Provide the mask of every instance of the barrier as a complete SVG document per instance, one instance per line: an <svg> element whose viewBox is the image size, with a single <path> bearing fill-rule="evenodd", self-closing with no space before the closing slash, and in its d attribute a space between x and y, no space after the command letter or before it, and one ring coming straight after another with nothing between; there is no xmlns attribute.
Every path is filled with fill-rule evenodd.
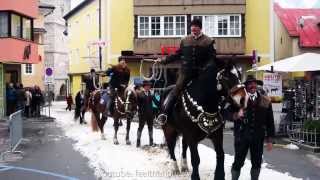
<svg viewBox="0 0 320 180"><path fill-rule="evenodd" d="M4 158L5 154L10 153L23 153L20 151L16 151L17 146L18 147L22 140L23 136L23 127L22 114L22 110L20 110L14 113L9 116L9 121L10 139L10 150L5 152L1 155L1 159L4 160Z"/></svg>

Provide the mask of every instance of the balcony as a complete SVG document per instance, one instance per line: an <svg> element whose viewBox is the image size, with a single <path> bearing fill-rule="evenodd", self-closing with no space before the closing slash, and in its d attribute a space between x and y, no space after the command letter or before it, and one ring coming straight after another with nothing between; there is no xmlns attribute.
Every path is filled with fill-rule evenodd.
<svg viewBox="0 0 320 180"><path fill-rule="evenodd" d="M37 18L38 14L38 0L0 0L0 11L14 11L20 14L33 18Z"/></svg>
<svg viewBox="0 0 320 180"><path fill-rule="evenodd" d="M38 46L35 42L20 39L10 38L0 38L0 50L1 48L0 55L0 62L5 63L30 63L35 64L39 62L40 60L38 53Z"/></svg>
<svg viewBox="0 0 320 180"><path fill-rule="evenodd" d="M161 47L163 46L168 47L179 47L179 44L181 40L181 38L136 38L134 41L134 49L135 53L159 54L161 53ZM215 39L216 45L215 43L216 49L218 54L244 54L245 52L245 39L243 38L212 38Z"/></svg>

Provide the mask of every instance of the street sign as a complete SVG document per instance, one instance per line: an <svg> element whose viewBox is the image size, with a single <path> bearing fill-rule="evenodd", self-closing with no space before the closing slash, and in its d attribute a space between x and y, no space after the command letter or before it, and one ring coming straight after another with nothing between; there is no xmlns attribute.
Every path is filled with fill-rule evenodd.
<svg viewBox="0 0 320 180"><path fill-rule="evenodd" d="M53 82L53 69L49 67L50 68L46 68L45 73L45 80L44 80L46 84L52 84Z"/></svg>

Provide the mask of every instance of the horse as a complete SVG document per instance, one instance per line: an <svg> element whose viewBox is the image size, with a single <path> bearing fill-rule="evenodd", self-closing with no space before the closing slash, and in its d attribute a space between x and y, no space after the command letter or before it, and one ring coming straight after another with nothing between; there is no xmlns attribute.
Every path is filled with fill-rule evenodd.
<svg viewBox="0 0 320 180"><path fill-rule="evenodd" d="M173 171L175 173L179 172L174 150L175 148L177 137L182 134L182 149L181 171L189 170L187 169L186 151L188 147L191 153L191 163L193 168L191 176L192 180L200 180L199 170L200 158L198 152L198 143L205 138L209 138L213 144L216 152L216 159L215 180L222 180L225 178L224 165L223 134L224 121L221 115L220 110L223 104L219 103L225 101L230 95L232 102L240 106L246 101L246 92L243 85L240 86L240 74L234 65L230 65L218 72L218 71L215 65L208 65L199 76L199 77L191 81L183 92L179 97L172 111L168 117L168 121L162 127L168 148L170 157L172 161Z"/></svg>
<svg viewBox="0 0 320 180"><path fill-rule="evenodd" d="M135 93L132 86L128 86L127 88L123 89L115 89L114 100L111 112L110 111L111 116L114 120L114 125L113 123L114 129L114 135L113 140L115 145L118 145L119 143L117 136L118 130L120 125L121 127L122 123L121 119L125 119L127 120L126 127L126 143L127 145L131 145L131 141L130 140L129 135L131 124L131 122L136 112L137 105L136 98L133 98L135 97L130 94L134 95Z"/></svg>
<svg viewBox="0 0 320 180"><path fill-rule="evenodd" d="M107 100L102 96L106 95L107 91L106 89L99 89L101 90L96 90L91 93L89 100L89 106L97 124L99 129L100 129L101 135L101 139L104 140L105 140L104 131L104 126L107 120L107 114L106 116L107 110L106 106Z"/></svg>

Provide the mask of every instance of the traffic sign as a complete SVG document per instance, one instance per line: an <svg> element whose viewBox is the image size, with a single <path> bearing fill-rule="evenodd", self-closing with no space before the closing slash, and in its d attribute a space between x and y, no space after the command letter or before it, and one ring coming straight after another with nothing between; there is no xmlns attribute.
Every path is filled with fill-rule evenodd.
<svg viewBox="0 0 320 180"><path fill-rule="evenodd" d="M49 67L50 68L46 68L45 73L45 79L44 80L46 84L52 84L53 82L53 69Z"/></svg>

